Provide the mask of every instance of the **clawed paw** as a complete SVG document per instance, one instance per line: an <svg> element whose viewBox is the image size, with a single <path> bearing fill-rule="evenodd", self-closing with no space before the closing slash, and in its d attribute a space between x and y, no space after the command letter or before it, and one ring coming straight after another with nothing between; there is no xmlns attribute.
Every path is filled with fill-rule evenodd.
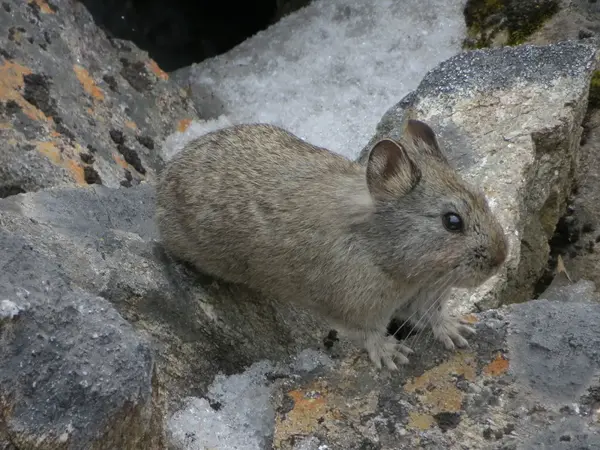
<svg viewBox="0 0 600 450"><path fill-rule="evenodd" d="M440 324L433 327L433 333L436 338L443 343L446 349L453 350L457 347L460 348L464 348L470 346L464 336L470 336L475 334L475 329L468 325L465 321L452 318L447 318L440 323Z"/></svg>
<svg viewBox="0 0 600 450"><path fill-rule="evenodd" d="M372 336L366 340L365 347L371 360L378 369L385 368L392 371L398 370L396 363L405 364L409 362L409 359L405 356L414 352L413 350L400 342L392 336Z"/></svg>

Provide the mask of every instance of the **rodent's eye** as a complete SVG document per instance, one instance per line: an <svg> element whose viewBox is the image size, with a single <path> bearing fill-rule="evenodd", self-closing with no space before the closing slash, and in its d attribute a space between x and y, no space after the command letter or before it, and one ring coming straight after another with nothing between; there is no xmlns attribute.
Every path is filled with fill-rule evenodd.
<svg viewBox="0 0 600 450"><path fill-rule="evenodd" d="M458 215L454 213L447 213L442 216L442 222L444 226L448 231L454 232L463 231L463 222L462 218Z"/></svg>

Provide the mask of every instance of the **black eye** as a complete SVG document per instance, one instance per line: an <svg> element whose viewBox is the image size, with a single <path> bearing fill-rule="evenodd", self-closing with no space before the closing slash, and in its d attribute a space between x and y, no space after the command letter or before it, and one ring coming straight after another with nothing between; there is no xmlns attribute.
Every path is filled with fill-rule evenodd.
<svg viewBox="0 0 600 450"><path fill-rule="evenodd" d="M442 216L442 222L444 226L448 231L454 232L463 231L463 223L462 218L458 215L454 213L447 213Z"/></svg>

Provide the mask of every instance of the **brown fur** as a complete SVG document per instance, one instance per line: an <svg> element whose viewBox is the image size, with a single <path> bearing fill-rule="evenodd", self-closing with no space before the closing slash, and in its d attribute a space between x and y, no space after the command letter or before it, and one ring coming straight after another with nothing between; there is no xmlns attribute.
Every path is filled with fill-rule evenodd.
<svg viewBox="0 0 600 450"><path fill-rule="evenodd" d="M385 335L386 326L393 315L420 324L424 321L434 329L434 333L448 348L467 344L461 334L473 331L450 318L445 307L447 293L452 286L476 286L494 274L505 259L507 246L502 229L491 213L483 196L465 184L447 162L438 145L432 130L422 122L410 121L402 143L384 139L373 146L366 166L305 142L281 128L265 124L240 125L212 132L191 142L169 164L160 178L157 193L157 221L164 245L174 256L194 264L199 270L231 282L241 283L268 296L306 305L346 330L363 345L376 365L396 369L394 360L405 363L411 350ZM450 232L443 227L441 216L448 211L461 214L465 225L464 232Z"/></svg>

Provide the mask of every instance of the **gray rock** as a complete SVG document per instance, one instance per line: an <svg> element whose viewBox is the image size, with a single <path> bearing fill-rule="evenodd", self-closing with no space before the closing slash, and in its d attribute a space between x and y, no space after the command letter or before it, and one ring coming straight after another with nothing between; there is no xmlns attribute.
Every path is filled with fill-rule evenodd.
<svg viewBox="0 0 600 450"><path fill-rule="evenodd" d="M587 390L597 382L598 369L600 369L600 335L597 324L600 319L600 305L582 302L566 303L544 300L537 300L524 303L512 309L508 317L510 321L508 344L512 351L512 373L525 382L532 392L543 397L548 402L567 402L585 395Z"/></svg>
<svg viewBox="0 0 600 450"><path fill-rule="evenodd" d="M0 197L52 186L99 183L113 187L136 184L143 180L152 181L163 162L158 150L164 138L196 115L194 107L183 91L170 80L147 55L131 44L108 38L96 25L82 3L67 0L37 1L3 0L0 13L0 77L3 81L0 97Z"/></svg>
<svg viewBox="0 0 600 450"><path fill-rule="evenodd" d="M580 301L581 298L586 298L598 301L598 294L596 291L596 286L594 282L582 279L574 283L570 281L563 273L556 275L552 282L544 292L538 298L554 301L561 301L565 302Z"/></svg>
<svg viewBox="0 0 600 450"><path fill-rule="evenodd" d="M537 29L534 34L528 38L528 42L535 44L542 44L567 40L586 39L591 37L600 38L600 7L595 1L585 0L561 0L558 13L545 21L538 31Z"/></svg>
<svg viewBox="0 0 600 450"><path fill-rule="evenodd" d="M600 448L600 432L598 411L599 391L598 376L600 369L600 335L597 324L600 319L600 305L591 303L562 303L540 300L525 303L512 309L509 318L511 322L507 342L512 351L511 371L531 397L538 400L546 410L545 420L549 427L541 427L532 420L526 428L531 437L524 440L524 448L547 448L560 442L566 442L566 448ZM558 408L563 411L564 420L551 420L548 413ZM563 406L575 404L575 413L566 410ZM563 436L571 438L566 440Z"/></svg>
<svg viewBox="0 0 600 450"><path fill-rule="evenodd" d="M305 442L317 442L330 450L374 448L381 450L425 448L435 449L450 448L471 449L600 448L600 416L597 408L600 389L600 333L597 324L600 319L600 305L580 296L576 302L537 300L486 312L473 317L478 336L471 340L471 349L459 352L446 352L423 336L410 338L409 343L416 352L398 374L377 373L354 353L347 354L330 370L280 382L273 396L277 415L274 426L274 449L289 450L296 448L296 436L302 436Z"/></svg>
<svg viewBox="0 0 600 450"><path fill-rule="evenodd" d="M389 110L380 121L375 135L361 153L359 160L364 162L371 144L384 136L399 137L406 118L417 118L429 122L438 134L453 163L466 179L482 187L508 235L511 249L504 271L476 291L457 291L453 302L460 312L466 312L476 305L480 308L494 307L508 301L516 302L528 299L547 262L549 252L548 241L566 205L566 198L570 190L582 130L581 125L587 106L589 84L595 62L596 48L590 45L569 42L546 46L526 46L466 52L449 59L428 73L417 89Z"/></svg>
<svg viewBox="0 0 600 450"><path fill-rule="evenodd" d="M0 324L0 418L0 443L3 439L18 448L52 449L133 448L158 448L162 439L162 420L155 409L156 393L152 388L155 364L148 341L136 334L130 324L121 317L107 300L94 295L69 282L56 259L26 236L0 228L0 246L4 258L0 270L0 293L3 320ZM5 214L0 214L0 224L7 219Z"/></svg>
<svg viewBox="0 0 600 450"><path fill-rule="evenodd" d="M0 199L0 245L4 255L0 277L0 299L2 306L0 361L0 398L10 399L11 415L0 415L9 424L7 432L13 442L32 442L40 436L57 439L70 428L74 448L91 448L99 442L118 443L119 432L131 428L126 441L111 448L141 448L144 433L160 433L165 407L162 402L165 398L174 403L187 394L203 396L215 375L237 373L252 362L265 358L278 360L305 348L319 346L326 332L306 313L262 299L240 287L224 285L170 260L159 245L153 219L154 189L146 183L129 189L92 186L85 188L57 188ZM113 437L102 436L103 431L111 429L118 433ZM147 420L152 415L159 423Z"/></svg>

